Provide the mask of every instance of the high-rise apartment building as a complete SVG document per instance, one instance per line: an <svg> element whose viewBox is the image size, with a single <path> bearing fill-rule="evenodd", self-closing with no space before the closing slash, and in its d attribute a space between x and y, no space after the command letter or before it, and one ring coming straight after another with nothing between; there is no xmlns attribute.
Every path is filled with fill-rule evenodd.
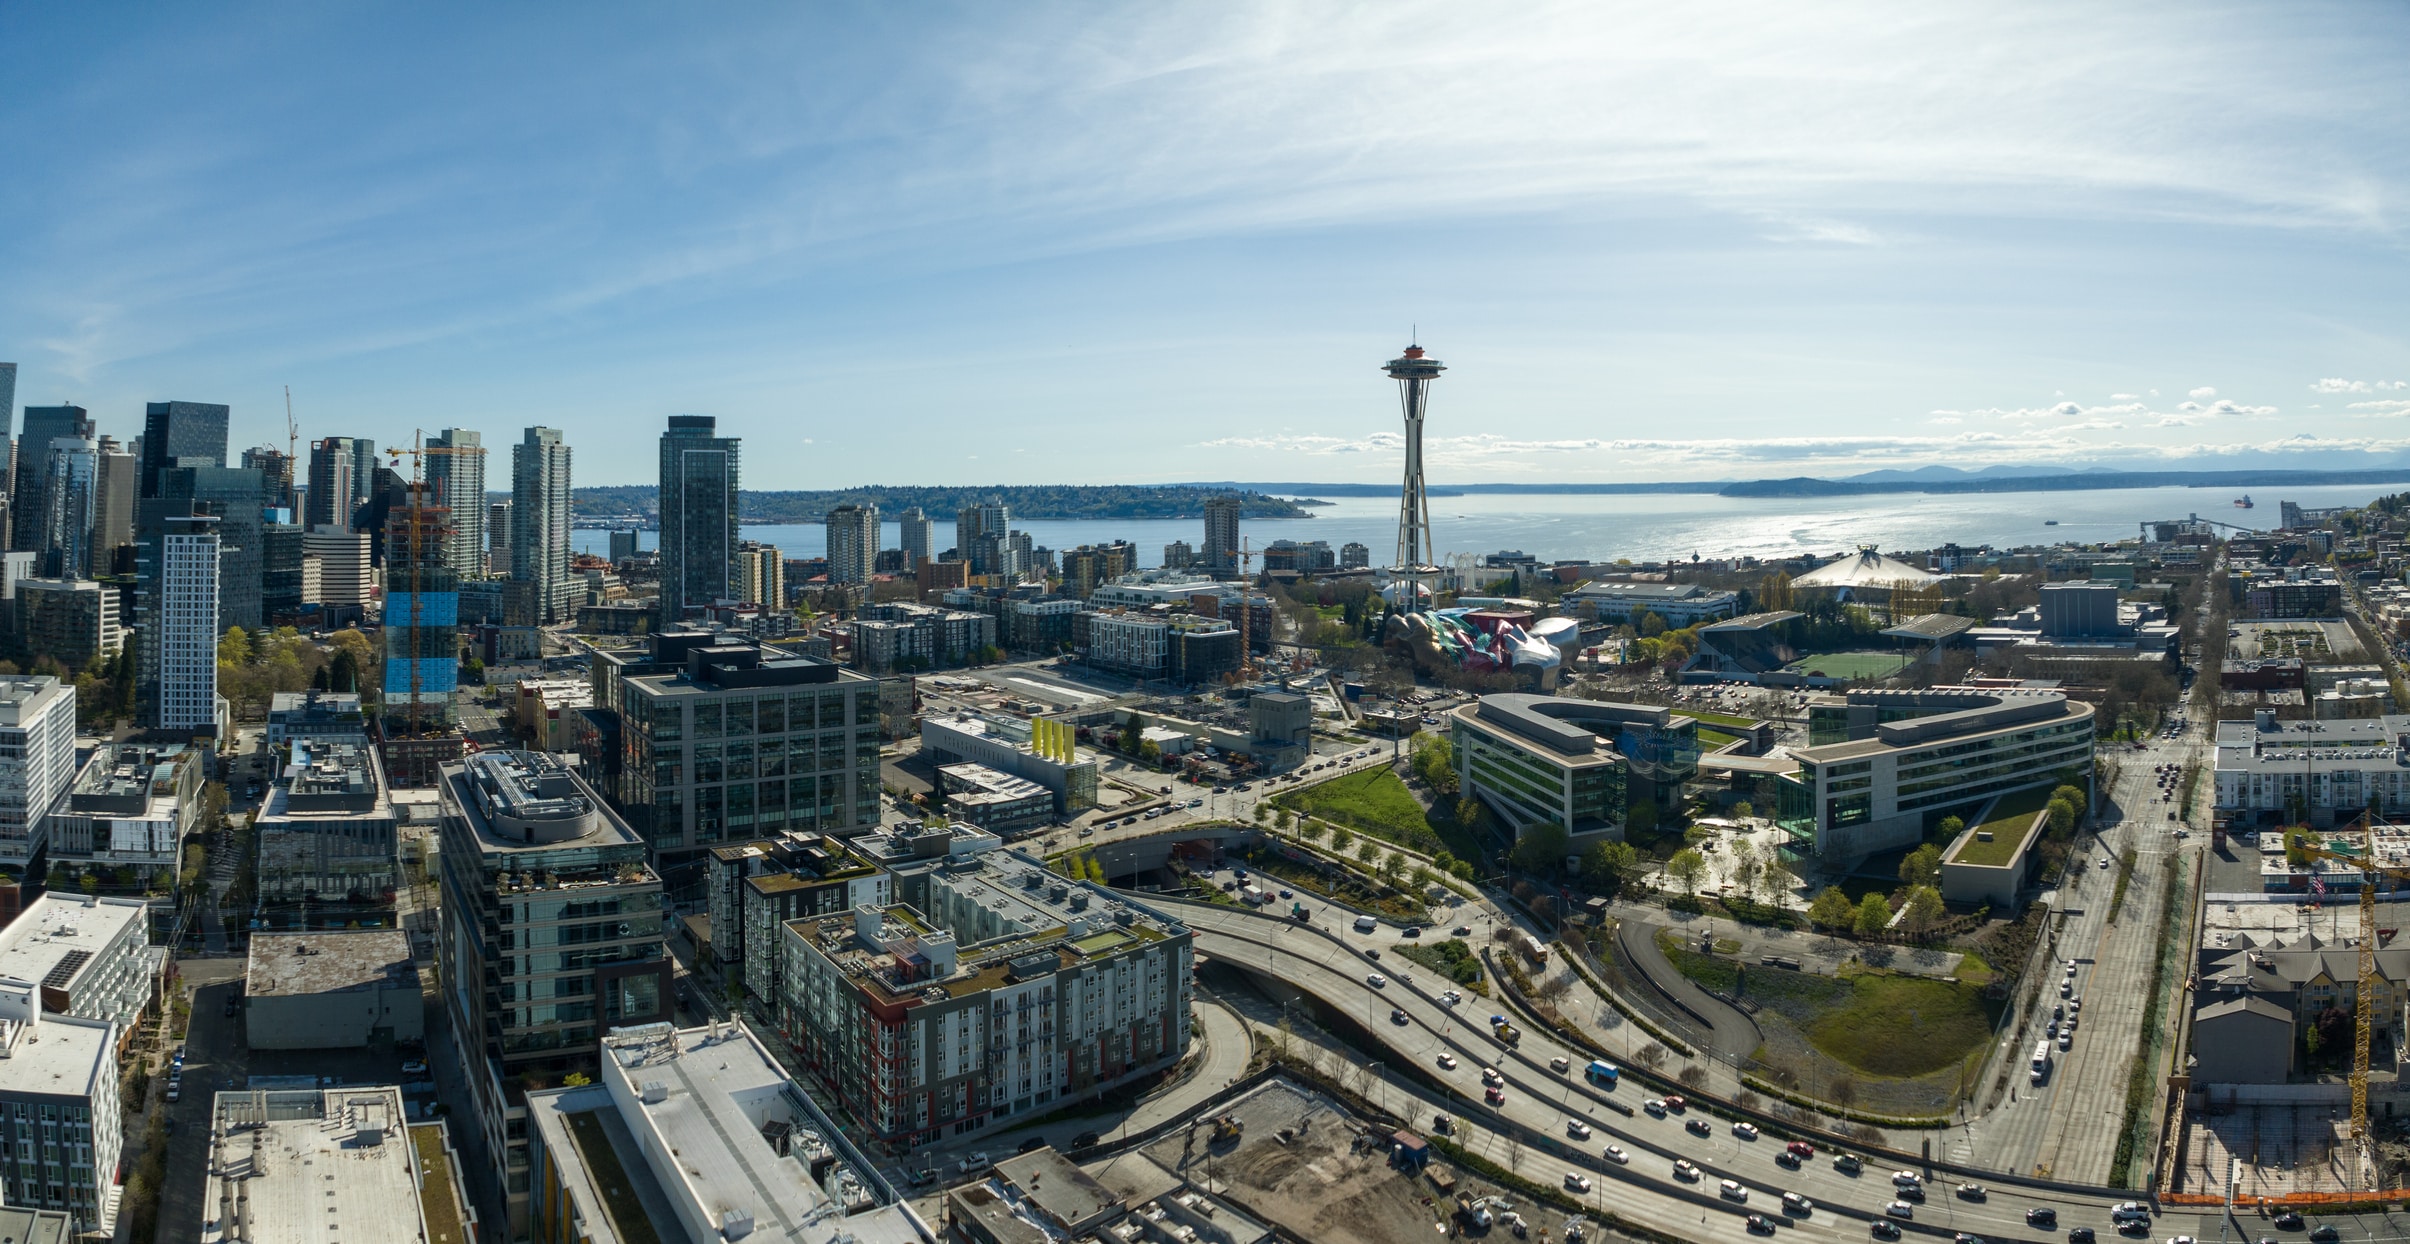
<svg viewBox="0 0 2410 1244"><path fill-rule="evenodd" d="M1061 561L1063 595L1084 600L1098 587L1134 570L1138 556L1136 546L1125 540L1102 545L1084 545L1064 552Z"/></svg>
<svg viewBox="0 0 2410 1244"><path fill-rule="evenodd" d="M682 629L654 635L649 650L596 657L596 703L619 708L623 764L619 802L663 860L788 829L850 836L878 823L881 681L840 666L734 635Z"/></svg>
<svg viewBox="0 0 2410 1244"><path fill-rule="evenodd" d="M740 438L716 436L716 421L712 416L672 415L660 442L659 510L660 614L664 628L678 624L689 607L700 607L733 595L739 539Z"/></svg>
<svg viewBox="0 0 2410 1244"><path fill-rule="evenodd" d="M258 470L207 466L177 466L161 469L151 481L154 492L140 501L137 557L142 595L136 616L148 619L150 607L149 594L159 566L159 547L168 518L199 512L218 517L217 531L225 563L219 582L219 617L221 626L240 626L248 631L264 626L263 575L265 562L263 481Z"/></svg>
<svg viewBox="0 0 2410 1244"><path fill-rule="evenodd" d="M673 1005L671 962L664 949L660 879L648 862L645 841L573 772L550 754L490 750L441 769L441 930L437 951L447 1008L468 1091L467 1114L499 1171L514 1220L522 1217L530 1184L523 1086L530 1075L557 1081L571 1071L592 1075L604 1033L669 1018Z"/></svg>
<svg viewBox="0 0 2410 1244"><path fill-rule="evenodd" d="M300 612L308 594L305 589L306 538L302 526L291 522L268 522L261 526L261 607L266 623L272 626L298 625Z"/></svg>
<svg viewBox="0 0 2410 1244"><path fill-rule="evenodd" d="M50 441L45 451L45 481L41 493L45 509L40 522L40 564L44 577L82 578L94 576L94 543L97 524L93 507L97 497L98 441L86 438L61 436Z"/></svg>
<svg viewBox="0 0 2410 1244"><path fill-rule="evenodd" d="M514 584L522 584L515 598L522 616L512 619L517 625L549 625L572 620L584 584L571 580L569 565L572 511L572 451L557 428L529 427L513 450L513 494L511 507L510 572Z"/></svg>
<svg viewBox="0 0 2410 1244"><path fill-rule="evenodd" d="M1369 547L1359 542L1348 542L1342 546L1339 556L1339 564L1342 569L1364 568L1369 566Z"/></svg>
<svg viewBox="0 0 2410 1244"><path fill-rule="evenodd" d="M971 575L984 575L1000 573L995 567L998 549L1009 547L1004 544L1010 525L1009 507L1002 504L981 504L962 508L958 512L955 527L956 556L969 564Z"/></svg>
<svg viewBox="0 0 2410 1244"><path fill-rule="evenodd" d="M768 610L784 610L786 601L783 554L777 547L753 541L745 541L740 544L738 558L739 600L756 603Z"/></svg>
<svg viewBox="0 0 2410 1244"><path fill-rule="evenodd" d="M1194 548L1184 541L1171 541L1164 546L1162 556L1162 568L1166 570L1186 570L1196 564Z"/></svg>
<svg viewBox="0 0 2410 1244"><path fill-rule="evenodd" d="M75 777L76 694L73 688L48 675L0 676L0 864L22 875L28 863L43 854L44 821L64 796Z"/></svg>
<svg viewBox="0 0 2410 1244"><path fill-rule="evenodd" d="M349 527L361 489L355 489L356 442L350 437L330 437L311 442L308 487L302 520L309 529L325 527Z"/></svg>
<svg viewBox="0 0 2410 1244"><path fill-rule="evenodd" d="M16 466L11 508L13 524L11 549L46 553L52 532L49 526L50 506L48 488L52 446L59 438L86 439L96 437L96 426L84 408L71 405L26 407L23 432L16 442Z"/></svg>
<svg viewBox="0 0 2410 1244"><path fill-rule="evenodd" d="M1205 568L1215 574L1239 570L1240 519L1241 503L1239 498L1232 496L1217 496L1206 500L1204 507L1204 539L1202 547L1202 558Z"/></svg>
<svg viewBox="0 0 2410 1244"><path fill-rule="evenodd" d="M230 408L222 404L173 401L147 403L141 450L141 497L157 496L159 473L174 466L226 468L227 464Z"/></svg>
<svg viewBox="0 0 2410 1244"><path fill-rule="evenodd" d="M135 507L139 489L137 461L130 449L108 436L99 437L94 503L94 574L114 572L119 550L133 544Z"/></svg>
<svg viewBox="0 0 2410 1244"><path fill-rule="evenodd" d="M117 1042L121 1030L110 1022L45 1012L43 978L0 978L0 1128L19 1140L0 1152L0 1194L8 1205L70 1214L79 1239L111 1236L116 1223L119 1164L123 1154Z"/></svg>
<svg viewBox="0 0 2410 1244"><path fill-rule="evenodd" d="M873 575L880 531L878 509L874 506L847 504L832 508L825 517L828 579L831 584L867 583Z"/></svg>
<svg viewBox="0 0 2410 1244"><path fill-rule="evenodd" d="M428 440L426 448L449 452L427 454L422 476L432 487L429 503L449 511L451 529L444 541L443 560L457 578L478 579L485 577L486 555L485 453L480 432L455 428L444 430Z"/></svg>
<svg viewBox="0 0 2410 1244"><path fill-rule="evenodd" d="M141 629L143 670L152 689L150 724L160 730L200 734L217 732L219 713L216 648L220 632L220 522L214 515L188 514L164 518L147 622Z"/></svg>
<svg viewBox="0 0 2410 1244"><path fill-rule="evenodd" d="M515 504L514 499L488 501L486 508L487 545L485 567L490 576L507 577L513 573L512 542Z"/></svg>
<svg viewBox="0 0 2410 1244"><path fill-rule="evenodd" d="M920 564L931 559L932 523L923 510L916 506L906 509L899 518L900 546L905 555L905 570L916 571Z"/></svg>
<svg viewBox="0 0 2410 1244"><path fill-rule="evenodd" d="M272 928L394 928L395 895L401 882L398 822L377 752L364 742L302 738L293 740L290 763L255 815L257 896L265 905Z"/></svg>

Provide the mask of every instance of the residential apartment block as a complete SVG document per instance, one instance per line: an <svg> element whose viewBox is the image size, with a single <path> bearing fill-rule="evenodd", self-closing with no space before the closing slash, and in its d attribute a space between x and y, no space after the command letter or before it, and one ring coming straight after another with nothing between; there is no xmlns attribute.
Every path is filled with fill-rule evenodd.
<svg viewBox="0 0 2410 1244"><path fill-rule="evenodd" d="M400 874L398 822L378 753L364 743L303 738L292 742L290 761L253 821L257 852L257 892L271 928L393 928Z"/></svg>
<svg viewBox="0 0 2410 1244"><path fill-rule="evenodd" d="M203 749L181 744L118 743L101 745L78 773L66 797L49 817L47 837L53 868L115 872L129 883L173 887L178 875L185 838L200 826L206 759Z"/></svg>
<svg viewBox="0 0 2410 1244"><path fill-rule="evenodd" d="M46 817L58 806L75 777L76 692L49 675L0 675L0 865L20 873L44 853Z"/></svg>
<svg viewBox="0 0 2410 1244"><path fill-rule="evenodd" d="M935 1144L1094 1095L1176 1061L1189 1042L1191 936L1184 924L1129 898L1053 874L1038 857L1001 849L990 835L956 836L946 854L897 869L898 903L785 924L777 1026L798 1060L854 1117L866 1138L892 1153Z"/></svg>

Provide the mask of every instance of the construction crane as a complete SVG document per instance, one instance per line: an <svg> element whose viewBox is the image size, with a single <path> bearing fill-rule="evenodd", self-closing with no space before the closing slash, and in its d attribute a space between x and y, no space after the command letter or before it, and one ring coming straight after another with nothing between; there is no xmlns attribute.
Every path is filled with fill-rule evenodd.
<svg viewBox="0 0 2410 1244"><path fill-rule="evenodd" d="M398 472L402 456L410 456L406 539L410 602L408 664L410 699L407 715L411 737L425 737L422 662L425 658L420 649L424 611L425 575L429 518L421 469L423 460L432 457L483 457L483 447L426 446L423 442L423 430L414 429L413 445L407 449L392 446L386 450Z"/></svg>
<svg viewBox="0 0 2410 1244"><path fill-rule="evenodd" d="M1241 643L1241 652L1239 658L1239 674L1242 682L1253 682L1255 671L1251 642L1251 608L1248 589L1252 554L1251 539L1242 538L1238 554L1241 565L1238 605Z"/></svg>
<svg viewBox="0 0 2410 1244"><path fill-rule="evenodd" d="M297 424L294 417L289 384L284 389L288 437L288 452L283 465L283 492L288 503L295 503L294 474L297 457L298 437ZM297 515L295 521L302 521Z"/></svg>
<svg viewBox="0 0 2410 1244"><path fill-rule="evenodd" d="M2375 819L2371 812L2360 819L2361 847L2359 854L2324 842L2287 842L2288 850L2311 862L2334 861L2359 871L2358 981L2355 1001L2353 1062L2349 1080L2351 1101L2350 1136L2360 1161L2362 1184L2372 1188L2376 1170L2367 1106L2376 969L2376 899L2379 880L2410 881L2410 866L2382 864L2376 859Z"/></svg>

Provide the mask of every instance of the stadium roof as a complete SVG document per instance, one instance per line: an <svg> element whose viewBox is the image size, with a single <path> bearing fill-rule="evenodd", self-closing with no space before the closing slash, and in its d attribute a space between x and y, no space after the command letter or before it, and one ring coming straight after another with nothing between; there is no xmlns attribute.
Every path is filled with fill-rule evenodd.
<svg viewBox="0 0 2410 1244"><path fill-rule="evenodd" d="M1918 616L1880 632L1885 637L1919 640L1938 643L1946 641L1965 633L1976 625L1976 619L1956 615L1935 613Z"/></svg>
<svg viewBox="0 0 2410 1244"><path fill-rule="evenodd" d="M1795 611L1768 611L1745 615L1730 619L1704 624L1699 629L1703 632L1736 632L1762 629L1805 616Z"/></svg>
<svg viewBox="0 0 2410 1244"><path fill-rule="evenodd" d="M1941 577L1883 554L1874 546L1868 545L1797 577L1792 582L1792 588L1865 589L1890 589L1900 587L1921 587L1939 582Z"/></svg>

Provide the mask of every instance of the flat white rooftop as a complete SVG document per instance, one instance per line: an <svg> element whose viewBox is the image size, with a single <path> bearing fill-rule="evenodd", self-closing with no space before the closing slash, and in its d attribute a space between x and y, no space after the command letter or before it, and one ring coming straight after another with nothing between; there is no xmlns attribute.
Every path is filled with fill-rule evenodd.
<svg viewBox="0 0 2410 1244"><path fill-rule="evenodd" d="M116 1028L110 1021L44 1013L30 1024L0 1019L0 1046L5 1046L7 1057L0 1059L0 1094L52 1094L64 1096L95 1096L103 1078L117 1074L113 1034Z"/></svg>
<svg viewBox="0 0 2410 1244"><path fill-rule="evenodd" d="M0 932L0 975L71 991L76 980L131 928L135 947L148 946L147 934L139 926L147 917L147 904L137 899L66 895L54 891L45 893Z"/></svg>
<svg viewBox="0 0 2410 1244"><path fill-rule="evenodd" d="M298 1244L374 1244L425 1241L427 1232L401 1094L396 1086L324 1090L220 1092L213 1107L210 1174L206 1184L200 1240L205 1244L236 1240Z"/></svg>

